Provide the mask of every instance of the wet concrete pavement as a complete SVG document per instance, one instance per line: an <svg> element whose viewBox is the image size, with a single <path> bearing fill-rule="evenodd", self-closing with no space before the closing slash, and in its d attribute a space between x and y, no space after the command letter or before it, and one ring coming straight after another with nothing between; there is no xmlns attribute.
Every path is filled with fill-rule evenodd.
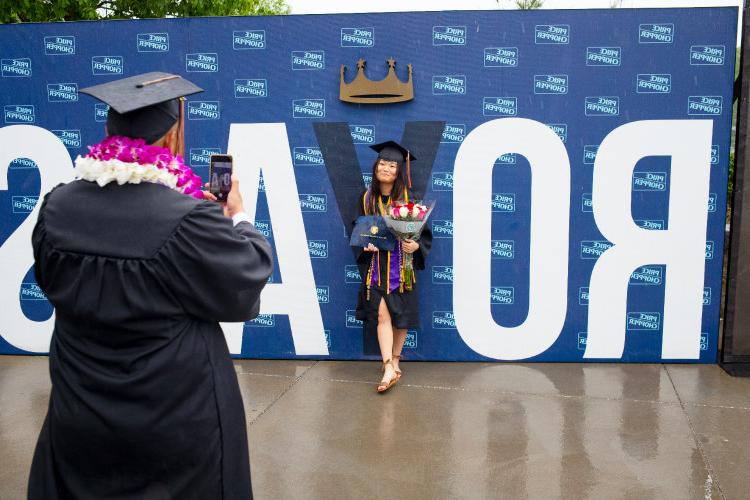
<svg viewBox="0 0 750 500"><path fill-rule="evenodd" d="M254 493L257 499L363 499L374 498L432 499L557 498L626 499L750 498L750 379L731 378L714 365L533 364L445 363L403 363L404 378L384 396L375 394L380 364L372 362L333 362L236 360L235 364L243 395L248 423ZM33 448L47 408L49 385L46 358L0 356L0 499L24 499Z"/></svg>

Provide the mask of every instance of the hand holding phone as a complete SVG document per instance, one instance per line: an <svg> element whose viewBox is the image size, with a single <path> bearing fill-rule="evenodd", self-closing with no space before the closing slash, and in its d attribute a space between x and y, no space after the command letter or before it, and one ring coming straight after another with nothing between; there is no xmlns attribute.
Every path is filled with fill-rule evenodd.
<svg viewBox="0 0 750 500"><path fill-rule="evenodd" d="M209 167L209 192L214 195L219 202L226 203L230 191L232 187L232 176L233 164L231 155L211 155Z"/></svg>

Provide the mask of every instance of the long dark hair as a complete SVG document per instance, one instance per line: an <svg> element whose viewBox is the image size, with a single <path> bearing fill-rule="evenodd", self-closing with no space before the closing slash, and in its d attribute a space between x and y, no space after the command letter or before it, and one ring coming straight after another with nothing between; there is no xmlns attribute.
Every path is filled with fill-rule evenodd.
<svg viewBox="0 0 750 500"><path fill-rule="evenodd" d="M381 195L380 183L377 177L377 168L380 158L377 158L373 164L372 169L372 179L369 190L368 211L371 214L379 214L378 209L378 202ZM402 162L398 162L397 174L391 192L391 201L405 201L406 185L402 171L403 167Z"/></svg>

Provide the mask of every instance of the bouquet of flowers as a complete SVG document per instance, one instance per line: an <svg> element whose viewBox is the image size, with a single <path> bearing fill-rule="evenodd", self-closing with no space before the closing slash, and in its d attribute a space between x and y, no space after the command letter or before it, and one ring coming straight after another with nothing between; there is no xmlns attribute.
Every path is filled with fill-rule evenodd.
<svg viewBox="0 0 750 500"><path fill-rule="evenodd" d="M434 206L434 201L429 203L419 202L412 202L401 204L396 203L390 206L384 219L386 224L392 233L400 240L410 239L414 241L418 240L430 214ZM401 291L405 290L409 291L413 289L413 285L416 281L416 278L413 265L413 254L401 251L401 246L399 243L399 250L402 255L401 264Z"/></svg>

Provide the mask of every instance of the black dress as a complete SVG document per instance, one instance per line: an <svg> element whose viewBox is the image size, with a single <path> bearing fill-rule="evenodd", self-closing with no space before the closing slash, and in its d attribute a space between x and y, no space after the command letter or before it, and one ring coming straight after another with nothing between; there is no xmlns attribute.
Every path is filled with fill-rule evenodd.
<svg viewBox="0 0 750 500"><path fill-rule="evenodd" d="M99 185L81 180L57 188L45 197L32 238L37 282L55 307L56 316L49 357L52 386L48 412L35 451L29 481L29 499L252 499L244 409L236 374L218 321L243 321L258 315L259 295L273 267L270 245L247 221L234 226L215 203L201 201L156 184Z"/></svg>
<svg viewBox="0 0 750 500"><path fill-rule="evenodd" d="M411 329L419 327L419 310L417 284L413 285L413 290L400 292L398 288L387 294L388 284L388 254L393 252L381 251L376 253L378 261L376 269L380 276L380 283L371 285L370 290L370 300L367 299L367 293L366 280L373 253L364 251L361 247L353 247L354 254L362 281L359 288L356 312L356 318L363 321L363 337L364 353L369 354L379 354L377 334L378 310L381 300L384 300L392 320L393 327L401 329ZM420 247L413 254L413 263L415 270L423 270L425 266L425 259L431 249L432 234L426 223L418 241ZM372 215L365 213L365 197L368 192L364 192L359 198L358 209L358 215ZM383 206L387 206L387 197L380 196Z"/></svg>

